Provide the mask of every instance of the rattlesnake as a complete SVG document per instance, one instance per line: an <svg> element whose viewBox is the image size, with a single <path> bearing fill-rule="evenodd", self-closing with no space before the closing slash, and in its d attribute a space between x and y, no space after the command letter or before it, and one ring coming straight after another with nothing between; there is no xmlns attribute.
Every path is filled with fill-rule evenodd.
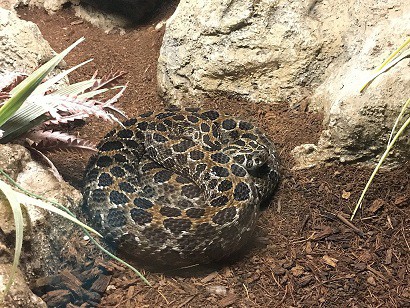
<svg viewBox="0 0 410 308"><path fill-rule="evenodd" d="M150 112L125 122L123 126L108 133L98 147L99 153L90 160L86 175L84 194L84 208L90 224L98 230L120 251L138 260L152 265L183 266L220 260L241 248L254 230L261 204L271 196L279 180L278 161L272 142L257 128L250 123L212 110L204 111L197 108L180 109L175 107L156 113Z"/></svg>

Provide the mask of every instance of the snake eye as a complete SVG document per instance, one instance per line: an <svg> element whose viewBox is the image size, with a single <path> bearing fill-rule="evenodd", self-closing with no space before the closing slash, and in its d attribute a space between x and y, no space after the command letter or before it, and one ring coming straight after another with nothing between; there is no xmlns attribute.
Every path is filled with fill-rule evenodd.
<svg viewBox="0 0 410 308"><path fill-rule="evenodd" d="M193 133L193 136L194 140L199 140L200 138L200 132L196 131Z"/></svg>

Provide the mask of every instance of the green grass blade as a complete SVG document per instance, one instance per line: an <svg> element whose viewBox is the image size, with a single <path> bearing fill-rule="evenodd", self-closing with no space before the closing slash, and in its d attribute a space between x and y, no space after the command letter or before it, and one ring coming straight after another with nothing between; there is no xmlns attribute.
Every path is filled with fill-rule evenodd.
<svg viewBox="0 0 410 308"><path fill-rule="evenodd" d="M358 209L362 206L362 202L366 193L370 186L374 178L384 161L386 159L395 143L410 123L410 116L406 121L401 127L392 140L388 145L384 153L380 159L378 163L368 181L358 201L352 214L350 219L353 220L356 213Z"/></svg>
<svg viewBox="0 0 410 308"><path fill-rule="evenodd" d="M56 202L45 198L36 194L30 192L26 190L16 182L6 173L0 167L0 174L6 177L8 181L9 181L16 187L24 193L17 192L13 190L17 197L21 198L21 203L28 203L45 209L58 214L76 223L81 227L96 234L101 237L103 236L95 230L79 221L71 211L67 208L60 204ZM67 218L65 214L69 214L72 218ZM47 204L40 201L42 200L50 204ZM55 205L51 208L50 205ZM59 213L63 212L63 214Z"/></svg>
<svg viewBox="0 0 410 308"><path fill-rule="evenodd" d="M113 259L119 262L124 265L130 269L139 276L141 280L149 286L152 286L150 282L135 268L131 265L123 260L119 258L110 252L102 246L86 231L85 232L92 242L103 252Z"/></svg>
<svg viewBox="0 0 410 308"><path fill-rule="evenodd" d="M72 84L69 85L65 87L63 87L53 92L53 94L62 95L78 95L78 97L80 93L82 93L88 89L94 84L95 80L96 79L89 79L91 80L87 80Z"/></svg>
<svg viewBox="0 0 410 308"><path fill-rule="evenodd" d="M388 143L389 145L392 139L397 126L399 122L402 118L406 110L410 104L410 97L405 103L402 108L400 113L396 119L393 127L389 137Z"/></svg>
<svg viewBox="0 0 410 308"><path fill-rule="evenodd" d="M17 192L15 192L21 204L22 203L28 205L33 205L54 213L59 215L69 220L87 230L93 233L94 233L100 237L103 237L100 233L95 230L87 225L83 223L76 218L64 211L51 204L36 198L31 197L25 194Z"/></svg>
<svg viewBox="0 0 410 308"><path fill-rule="evenodd" d="M409 38L387 58L375 71L379 71L385 67L399 52L408 45L410 44L410 38Z"/></svg>
<svg viewBox="0 0 410 308"><path fill-rule="evenodd" d="M85 99L90 99L96 96L97 95L104 93L110 90L115 89L113 88L109 89L103 88L105 89L100 89L92 91L91 91L78 95L78 98Z"/></svg>
<svg viewBox="0 0 410 308"><path fill-rule="evenodd" d="M16 271L18 266L22 248L23 238L23 217L21 208L16 193L9 185L4 182L0 180L0 189L9 203L11 207L13 213L16 231L15 246L15 250L12 268L9 276L9 280L4 291L4 295L7 294L13 282Z"/></svg>
<svg viewBox="0 0 410 308"><path fill-rule="evenodd" d="M31 74L11 91L10 92L11 97L0 109L0 127L18 110L27 98L39 85L42 81L53 68L75 47L85 39L81 38L74 43L62 52L54 57Z"/></svg>
<svg viewBox="0 0 410 308"><path fill-rule="evenodd" d="M44 109L33 104L30 104L27 108L24 114L16 114L8 121L4 124L2 128L4 131L3 136L0 141L2 143L6 143L16 139L16 138L42 123L49 118L44 114ZM23 111L21 108L18 112ZM29 110L33 110L32 114Z"/></svg>
<svg viewBox="0 0 410 308"><path fill-rule="evenodd" d="M376 78L380 75L388 70L399 62L403 59L410 56L410 50L407 50L401 55L390 62L381 69L380 70L376 70L369 79L362 87L360 90L360 93L364 91L365 88Z"/></svg>
<svg viewBox="0 0 410 308"><path fill-rule="evenodd" d="M409 38L391 54L390 55L381 65L374 70L371 78L363 85L359 91L360 93L364 91L365 88L378 76L382 73L389 69L392 65L387 68L384 67L391 62L403 48L410 44L410 38ZM402 58L404 58L403 55Z"/></svg>
<svg viewBox="0 0 410 308"><path fill-rule="evenodd" d="M126 266L139 276L147 285L152 286L146 278L134 267L123 260L117 257L113 254L100 245L92 236L88 231L88 230L80 226L83 231L98 248L112 258L116 260ZM52 204L60 208L75 218L75 215L67 208L56 202L47 199L43 197L30 192L26 190L17 183L6 173L0 168L0 173L7 178L7 180L24 193L29 196L43 200Z"/></svg>
<svg viewBox="0 0 410 308"><path fill-rule="evenodd" d="M33 94L35 94L44 95L47 90L48 90L54 85L69 74L80 67L92 61L93 61L93 59L89 59L89 60L83 62L69 69L63 71L52 78L49 79L43 83L38 86L33 92Z"/></svg>

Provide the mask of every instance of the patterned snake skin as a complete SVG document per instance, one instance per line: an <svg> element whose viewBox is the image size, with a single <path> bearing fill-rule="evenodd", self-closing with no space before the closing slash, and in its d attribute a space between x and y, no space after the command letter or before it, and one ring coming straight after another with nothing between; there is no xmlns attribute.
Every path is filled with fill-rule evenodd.
<svg viewBox="0 0 410 308"><path fill-rule="evenodd" d="M279 180L278 163L272 142L257 128L248 122L235 119L213 110L205 111L194 108L179 109L171 108L159 113L147 113L124 123L124 127L113 130L105 136L99 146L99 153L91 159L87 170L84 194L84 208L90 224L98 230L121 252L141 262L159 266L184 266L207 263L221 259L240 249L248 239L255 227L261 203L270 198Z"/></svg>

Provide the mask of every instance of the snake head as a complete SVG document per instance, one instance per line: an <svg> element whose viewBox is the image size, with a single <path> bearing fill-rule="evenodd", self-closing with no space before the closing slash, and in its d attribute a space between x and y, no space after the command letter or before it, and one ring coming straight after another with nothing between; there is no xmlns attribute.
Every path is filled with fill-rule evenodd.
<svg viewBox="0 0 410 308"><path fill-rule="evenodd" d="M255 171L265 165L268 160L269 156L269 152L268 151L265 147L262 146L257 149L249 148L250 149L244 148L242 149L240 154L239 154L234 157L235 161L249 171Z"/></svg>
<svg viewBox="0 0 410 308"><path fill-rule="evenodd" d="M246 163L246 169L251 170L255 170L263 166L266 162L268 158L268 152L266 151L257 151L250 154L245 155Z"/></svg>

